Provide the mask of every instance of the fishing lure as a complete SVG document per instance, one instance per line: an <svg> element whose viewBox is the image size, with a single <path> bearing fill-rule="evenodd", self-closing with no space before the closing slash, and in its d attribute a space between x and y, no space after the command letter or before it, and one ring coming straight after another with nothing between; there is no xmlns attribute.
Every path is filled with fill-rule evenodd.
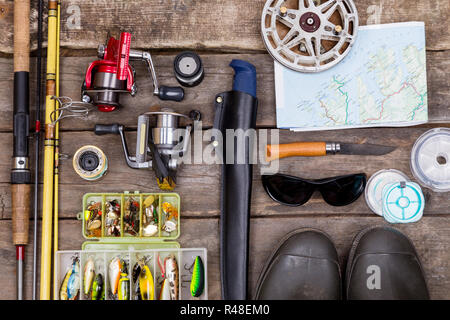
<svg viewBox="0 0 450 320"><path fill-rule="evenodd" d="M86 263L85 265L84 274L84 293L86 296L89 295L90 290L95 276L95 265L94 261L91 256Z"/></svg>
<svg viewBox="0 0 450 320"><path fill-rule="evenodd" d="M204 271L204 267L203 262L200 256L197 256L195 259L192 270L192 275L190 287L190 291L192 296L195 297L200 297L203 292L204 288L205 281L204 278L205 276Z"/></svg>
<svg viewBox="0 0 450 320"><path fill-rule="evenodd" d="M152 195L149 196L145 199L143 203L144 207L148 207L152 205L155 201L155 197Z"/></svg>
<svg viewBox="0 0 450 320"><path fill-rule="evenodd" d="M164 281L161 289L160 296L160 300L178 300L179 296L179 271L177 261L174 254L170 254L164 259L164 263L162 266L160 257L158 254L158 265L161 271Z"/></svg>
<svg viewBox="0 0 450 320"><path fill-rule="evenodd" d="M124 232L130 235L134 236L138 235L140 226L139 217L139 202L135 201L134 199L130 197L126 202L125 205L125 210L123 222L124 222Z"/></svg>
<svg viewBox="0 0 450 320"><path fill-rule="evenodd" d="M155 236L158 232L158 213L156 208L158 208L158 201L152 194L144 200L143 205L144 210L143 211L143 236L148 237Z"/></svg>
<svg viewBox="0 0 450 320"><path fill-rule="evenodd" d="M150 224L143 228L143 235L149 237L151 237L157 235L158 231L158 226L153 224Z"/></svg>
<svg viewBox="0 0 450 320"><path fill-rule="evenodd" d="M169 281L166 277L163 282L161 288L159 299L160 300L171 300L171 291Z"/></svg>
<svg viewBox="0 0 450 320"><path fill-rule="evenodd" d="M176 207L174 207L171 203L165 202L162 204L162 208L165 218L165 222L163 226L162 227L162 231L164 231L168 233L170 233L176 230L177 226L178 215L178 211Z"/></svg>
<svg viewBox="0 0 450 320"><path fill-rule="evenodd" d="M139 282L133 282L135 283L134 300L141 300L140 287Z"/></svg>
<svg viewBox="0 0 450 320"><path fill-rule="evenodd" d="M107 236L114 236L118 237L121 235L120 218L120 204L117 200L114 200L106 202L105 206L106 210L106 230Z"/></svg>
<svg viewBox="0 0 450 320"><path fill-rule="evenodd" d="M62 283L60 290L60 300L68 300L67 288L68 286L69 279L72 273L73 268L72 267L67 271Z"/></svg>
<svg viewBox="0 0 450 320"><path fill-rule="evenodd" d="M144 258L138 257L137 255L137 265L133 269L133 280L139 288L138 292L140 296L140 300L154 300L154 280L151 272L149 268L146 264Z"/></svg>
<svg viewBox="0 0 450 320"><path fill-rule="evenodd" d="M128 278L128 274L124 272L125 273L121 273L121 277L119 281L118 288L118 300L130 300L130 279Z"/></svg>
<svg viewBox="0 0 450 320"><path fill-rule="evenodd" d="M103 300L101 301L105 300L105 297L106 287L104 284L102 290L100 300Z"/></svg>
<svg viewBox="0 0 450 320"><path fill-rule="evenodd" d="M177 261L174 255L170 254L169 256L165 258L164 263L164 277L169 280L170 290L170 300L178 300L179 294L179 271Z"/></svg>
<svg viewBox="0 0 450 320"><path fill-rule="evenodd" d="M97 274L93 282L92 287L92 291L91 300L101 300L102 293L103 295L104 293L104 288L103 277L101 273Z"/></svg>
<svg viewBox="0 0 450 320"><path fill-rule="evenodd" d="M91 202L85 211L86 233L88 237L100 237L101 235L101 231L102 219L101 217L102 213L101 209L102 205L101 202Z"/></svg>
<svg viewBox="0 0 450 320"><path fill-rule="evenodd" d="M80 287L80 279L79 272L80 274L79 260L77 256L73 261L72 266L72 272L68 280L67 287L67 296L68 300L77 300L79 295Z"/></svg>
<svg viewBox="0 0 450 320"><path fill-rule="evenodd" d="M120 277L121 276L122 264L120 258L116 257L110 262L109 269L109 280L111 293L114 295L117 293Z"/></svg>

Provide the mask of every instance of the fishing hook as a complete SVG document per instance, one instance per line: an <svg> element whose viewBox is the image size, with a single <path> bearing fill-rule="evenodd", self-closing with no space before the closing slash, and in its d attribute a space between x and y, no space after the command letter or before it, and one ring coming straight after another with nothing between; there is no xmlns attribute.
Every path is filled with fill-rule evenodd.
<svg viewBox="0 0 450 320"><path fill-rule="evenodd" d="M89 113L92 109L93 105L88 103L82 102L77 102L72 100L72 98L65 96L60 97L52 96L52 100L53 99L57 101L60 107L51 112L50 117L53 125L65 118L74 117L87 117ZM55 118L55 116L57 113L59 117Z"/></svg>

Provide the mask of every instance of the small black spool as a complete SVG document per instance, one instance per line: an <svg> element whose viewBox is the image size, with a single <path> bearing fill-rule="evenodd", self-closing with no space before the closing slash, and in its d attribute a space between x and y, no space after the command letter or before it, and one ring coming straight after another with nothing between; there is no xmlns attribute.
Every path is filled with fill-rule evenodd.
<svg viewBox="0 0 450 320"><path fill-rule="evenodd" d="M90 172L94 171L99 166L100 162L98 155L91 151L86 151L86 152L80 155L79 162L80 167L84 170Z"/></svg>
<svg viewBox="0 0 450 320"><path fill-rule="evenodd" d="M174 70L176 78L181 85L187 87L193 87L199 85L202 81L204 77L204 71L202 62L200 58L196 53L187 51L181 53L175 58L174 63Z"/></svg>

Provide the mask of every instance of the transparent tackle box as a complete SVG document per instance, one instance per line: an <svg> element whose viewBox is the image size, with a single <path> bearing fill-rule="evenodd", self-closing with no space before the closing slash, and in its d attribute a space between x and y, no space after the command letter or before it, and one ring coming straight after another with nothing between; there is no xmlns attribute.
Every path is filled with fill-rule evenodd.
<svg viewBox="0 0 450 320"><path fill-rule="evenodd" d="M178 266L178 299L185 300L199 299L204 300L208 299L207 270L207 250L203 248L180 248L179 242L173 241L180 236L180 196L175 193L125 193L89 193L83 196L83 212L79 214L79 218L82 222L82 235L90 241L84 242L81 250L57 251L55 256L54 297L57 301L60 297L60 291L67 272L72 269L73 259L78 258L79 268L79 275L75 278L79 283L74 285L79 287L78 300L92 300L92 291L86 295L84 291L84 274L86 263L90 260L94 262L95 270L95 275L102 274L105 291L105 300L116 300L118 295L112 296L109 274L109 265L114 258L119 258L126 263L129 283L130 300L136 300L139 294L136 290L137 284L133 280L133 269L139 259L144 259L153 278L154 294L154 299L159 300L163 279L162 271L159 265L164 263L165 258L170 255L174 256ZM143 231L143 216L145 212L144 202L150 195L159 201L155 207L154 216L157 220L158 232L152 236L146 236ZM203 276L204 288L202 293L197 298L191 295L190 288L193 277L193 266L197 256L201 259L204 269ZM107 235L106 224L106 202L116 200L120 208L116 207L116 213L120 220L115 226L121 230L120 235ZM124 232L124 225L127 224L125 202L131 198L139 207L134 214L138 214L140 222L133 235ZM103 211L97 220L101 220L101 230L96 234L92 235L88 231L89 214L86 213L87 207L93 203L100 203L97 209ZM168 203L179 212L177 217L170 217L178 223L173 231L167 232L163 229L168 210L162 210L163 203Z"/></svg>

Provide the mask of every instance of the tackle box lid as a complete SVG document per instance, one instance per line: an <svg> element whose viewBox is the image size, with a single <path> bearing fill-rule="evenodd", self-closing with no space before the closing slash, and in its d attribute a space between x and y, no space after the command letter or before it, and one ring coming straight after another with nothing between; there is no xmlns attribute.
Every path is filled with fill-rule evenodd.
<svg viewBox="0 0 450 320"><path fill-rule="evenodd" d="M175 249L180 248L179 243L174 241L155 241L149 242L137 241L137 242L132 239L127 239L130 241L120 241L120 242L112 240L87 241L82 244L82 250L91 251L100 251L104 250L111 251L122 251L126 250L131 251L137 250L135 251L150 249ZM122 240L128 240L126 239L119 239Z"/></svg>

